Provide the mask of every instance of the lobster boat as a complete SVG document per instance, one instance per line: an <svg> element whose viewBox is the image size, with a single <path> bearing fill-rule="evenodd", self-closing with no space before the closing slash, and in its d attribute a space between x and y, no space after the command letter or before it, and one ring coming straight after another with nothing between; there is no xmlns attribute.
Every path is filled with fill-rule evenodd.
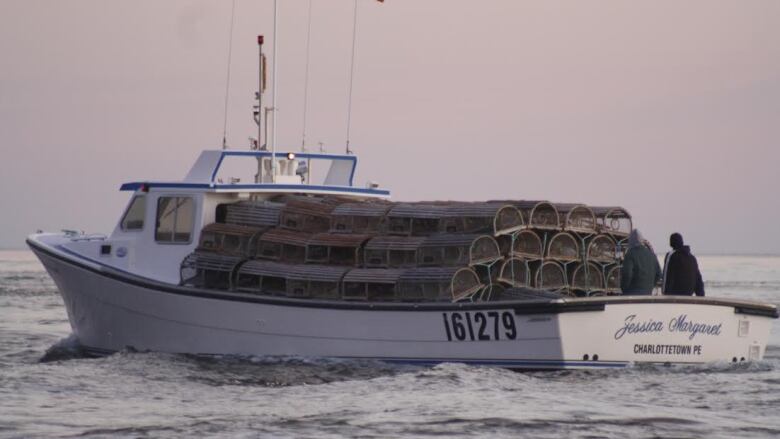
<svg viewBox="0 0 780 439"><path fill-rule="evenodd" d="M763 359L773 319L779 318L775 305L706 297L672 296L620 296L620 268L627 238L633 228L630 212L619 207L514 199L479 202L392 202L389 191L372 183L362 187L353 182L358 160L354 154L277 150L275 140L262 142L267 109L262 106L265 66L260 36L260 82L255 115L259 134L248 150L204 150L181 181L133 181L120 186L131 197L109 236L70 231L31 234L26 240L60 290L74 335L89 353L106 354L127 349L205 355L291 356L363 359L420 364L454 362L522 369L610 368L642 363L688 363L757 361Z"/></svg>
<svg viewBox="0 0 780 439"><path fill-rule="evenodd" d="M622 367L636 363L699 363L717 361L754 361L763 358L772 322L779 314L774 305L704 297L619 295L620 260L632 220L626 209L522 200L475 202L391 202L389 190L357 187L352 182L357 162L355 155L256 151L207 150L181 182L130 182L120 188L131 193L130 201L110 236L71 232L33 234L27 241L61 291L74 334L86 349L99 355L127 349L193 354L328 357L427 364L457 362L527 369ZM257 174L254 182L243 183L222 173L230 161L246 162ZM320 169L323 181L311 180Z"/></svg>

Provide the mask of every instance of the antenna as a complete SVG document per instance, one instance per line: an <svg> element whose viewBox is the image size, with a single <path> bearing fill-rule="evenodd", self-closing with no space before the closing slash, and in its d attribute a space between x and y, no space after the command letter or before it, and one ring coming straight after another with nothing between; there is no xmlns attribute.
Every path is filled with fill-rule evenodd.
<svg viewBox="0 0 780 439"><path fill-rule="evenodd" d="M301 151L306 151L306 139L307 117L308 88L309 82L309 72L310 50L312 13L312 0L309 0L308 5L308 22L307 31L306 50L305 73L304 89L303 108L303 118Z"/></svg>
<svg viewBox="0 0 780 439"><path fill-rule="evenodd" d="M278 36L277 32L278 10L278 0L274 0L273 50L272 79L272 109L273 113L271 142L272 160L272 182L276 183L276 172L277 164L275 159L276 155L277 122L277 116L278 110L276 105L277 97L277 68L278 64L277 51L277 44Z"/></svg>
<svg viewBox="0 0 780 439"><path fill-rule="evenodd" d="M354 64L356 40L356 36L358 5L358 1L354 0L353 18L352 44L350 74L349 79L349 92L347 118L346 143L346 154L352 154L349 147L350 141L351 117L353 83L354 71Z"/></svg>
<svg viewBox="0 0 780 439"><path fill-rule="evenodd" d="M222 144L223 150L227 148L226 131L227 133L227 121L229 97L229 88L231 73L232 48L235 8L235 0L232 1L229 39L228 50L227 69L225 93L224 115L223 130L223 139Z"/></svg>

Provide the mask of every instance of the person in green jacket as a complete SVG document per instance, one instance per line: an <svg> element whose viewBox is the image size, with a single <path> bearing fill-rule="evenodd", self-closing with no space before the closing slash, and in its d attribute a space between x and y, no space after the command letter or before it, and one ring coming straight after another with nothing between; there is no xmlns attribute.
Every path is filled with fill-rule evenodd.
<svg viewBox="0 0 780 439"><path fill-rule="evenodd" d="M621 288L623 295L651 295L654 287L662 279L662 272L656 255L644 244L642 236L638 229L634 229L629 236L628 245L628 249L625 255L621 271Z"/></svg>

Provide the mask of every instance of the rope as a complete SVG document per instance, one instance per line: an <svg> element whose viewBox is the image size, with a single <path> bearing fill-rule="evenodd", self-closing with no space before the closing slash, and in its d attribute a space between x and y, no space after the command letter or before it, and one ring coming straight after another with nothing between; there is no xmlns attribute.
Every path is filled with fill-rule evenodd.
<svg viewBox="0 0 780 439"><path fill-rule="evenodd" d="M229 88L231 72L232 47L235 11L235 0L232 0L231 14L229 38L228 50L227 69L226 79L224 111L223 134L223 139L222 143L223 149L227 149L226 133L227 131L227 119L229 99Z"/></svg>
<svg viewBox="0 0 780 439"><path fill-rule="evenodd" d="M349 83L349 94L348 103L347 120L346 143L346 153L350 154L351 152L349 147L350 141L351 115L352 101L353 79L354 75L354 64L356 41L357 13L358 1L354 0L353 17L352 47Z"/></svg>
<svg viewBox="0 0 780 439"><path fill-rule="evenodd" d="M309 0L308 5L308 18L307 35L306 50L305 73L304 89L303 108L303 118L302 137L301 150L306 152L306 139L307 117L308 90L309 82L310 45L312 14L311 15L312 7L312 0Z"/></svg>

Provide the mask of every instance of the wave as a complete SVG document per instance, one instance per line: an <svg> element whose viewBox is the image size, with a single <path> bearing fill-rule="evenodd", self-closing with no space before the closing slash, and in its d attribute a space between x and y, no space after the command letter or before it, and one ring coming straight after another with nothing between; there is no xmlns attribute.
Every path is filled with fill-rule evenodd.
<svg viewBox="0 0 780 439"><path fill-rule="evenodd" d="M234 385L245 385L267 387L279 387L323 384L351 380L366 380L386 376L391 376L411 370L418 370L419 366L396 365L374 360L347 360L328 358L289 357L227 356L210 356L180 355L189 360L194 369L188 378L194 381L213 386Z"/></svg>
<svg viewBox="0 0 780 439"><path fill-rule="evenodd" d="M0 283L9 282L19 281L34 280L43 280L47 276L38 274L16 274L12 275L0 276Z"/></svg>
<svg viewBox="0 0 780 439"><path fill-rule="evenodd" d="M52 279L44 272L40 272L18 271L20 272L7 273L0 276L0 296L33 296L56 295L58 290Z"/></svg>
<svg viewBox="0 0 780 439"><path fill-rule="evenodd" d="M705 288L718 288L741 289L751 289L774 290L780 290L780 281L705 281Z"/></svg>
<svg viewBox="0 0 780 439"><path fill-rule="evenodd" d="M58 291L54 285L36 285L34 286L0 286L0 297L4 296L28 297L58 296Z"/></svg>

